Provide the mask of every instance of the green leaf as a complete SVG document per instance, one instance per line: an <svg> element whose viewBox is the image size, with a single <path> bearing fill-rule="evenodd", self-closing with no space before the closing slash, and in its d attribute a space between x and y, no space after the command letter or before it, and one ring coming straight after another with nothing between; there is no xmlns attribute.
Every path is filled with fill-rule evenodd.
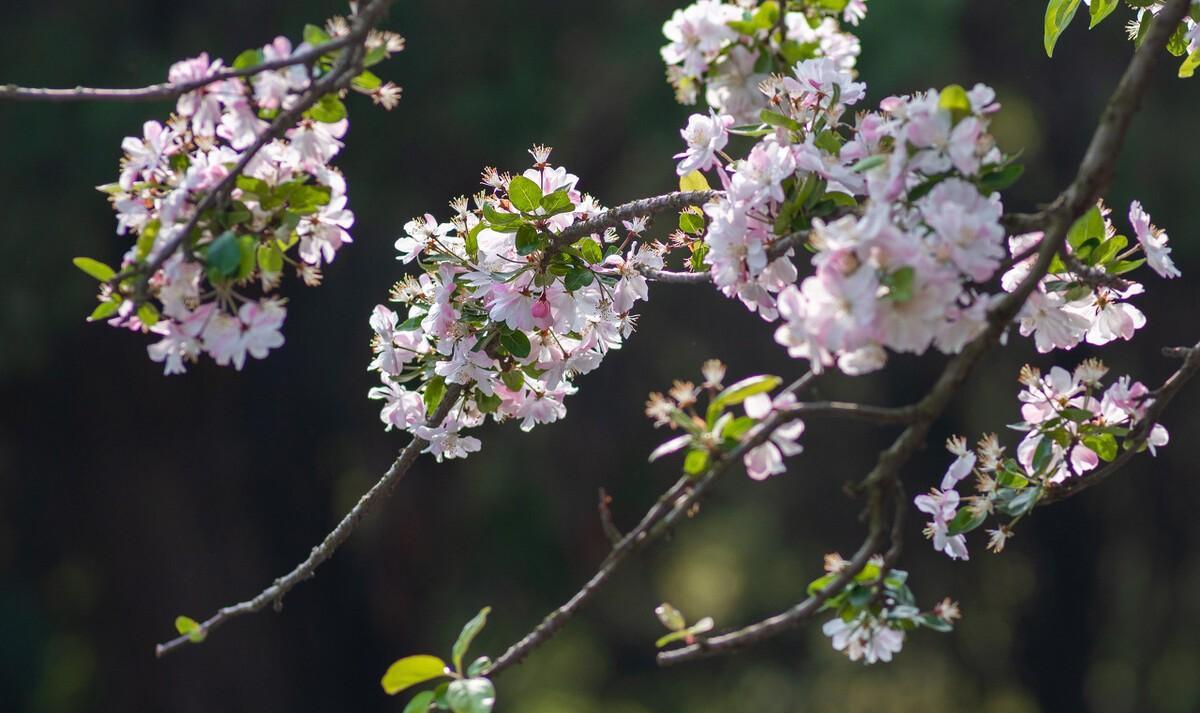
<svg viewBox="0 0 1200 713"><path fill-rule="evenodd" d="M941 90L939 97L939 108L950 112L955 123L972 113L972 107L966 91L961 85L953 84Z"/></svg>
<svg viewBox="0 0 1200 713"><path fill-rule="evenodd" d="M542 196L539 202L539 206L544 210L547 215L555 215L561 213L568 212L574 209L574 205L565 189L555 191L549 194Z"/></svg>
<svg viewBox="0 0 1200 713"><path fill-rule="evenodd" d="M330 37L324 29L318 26L311 24L306 24L303 29L303 40L312 45L319 45L330 41Z"/></svg>
<svg viewBox="0 0 1200 713"><path fill-rule="evenodd" d="M693 449L688 452L685 458L684 465L684 472L693 476L701 474L707 469L709 458L708 451L703 449Z"/></svg>
<svg viewBox="0 0 1200 713"><path fill-rule="evenodd" d="M159 310L152 304L147 302L140 305L136 312L139 320L147 327L153 327L159 320Z"/></svg>
<svg viewBox="0 0 1200 713"><path fill-rule="evenodd" d="M446 391L446 383L443 377L439 376L435 376L426 382L426 386L423 396L423 400L427 413L431 414L435 411L445 395Z"/></svg>
<svg viewBox="0 0 1200 713"><path fill-rule="evenodd" d="M88 317L87 321L91 322L106 319L112 316L118 311L122 301L119 296L115 296L114 298L99 304Z"/></svg>
<svg viewBox="0 0 1200 713"><path fill-rule="evenodd" d="M446 691L446 700L453 713L490 713L495 703L495 693L493 683L487 678L471 678L452 681Z"/></svg>
<svg viewBox="0 0 1200 713"><path fill-rule="evenodd" d="M654 609L655 614L664 627L672 631L682 631L686 626L686 620L680 611L671 604L664 602Z"/></svg>
<svg viewBox="0 0 1200 713"><path fill-rule="evenodd" d="M256 250L257 263L260 270L265 274L273 274L281 272L283 268L283 253L273 241L267 245L259 245Z"/></svg>
<svg viewBox="0 0 1200 713"><path fill-rule="evenodd" d="M360 91L369 93L379 89L383 83L380 77L369 71L365 70L351 80L352 87Z"/></svg>
<svg viewBox="0 0 1200 713"><path fill-rule="evenodd" d="M426 690L415 695L404 708L403 713L427 713L435 696L434 691Z"/></svg>
<svg viewBox="0 0 1200 713"><path fill-rule="evenodd" d="M951 536L969 532L977 528L982 525L986 518L986 513L975 513L973 508L967 507L963 507L957 513L955 517L948 525L948 532Z"/></svg>
<svg viewBox="0 0 1200 713"><path fill-rule="evenodd" d="M1110 433L1099 433L1099 434L1084 436L1082 439L1083 445L1095 452L1100 458L1106 462L1110 462L1116 458L1118 451L1118 446L1115 437Z"/></svg>
<svg viewBox="0 0 1200 713"><path fill-rule="evenodd" d="M137 260L144 260L149 254L158 236L161 226L160 220L156 218L146 223L143 227L138 237L136 244L136 254Z"/></svg>
<svg viewBox="0 0 1200 713"><path fill-rule="evenodd" d="M484 217L492 229L502 233L511 233L516 231L519 226L523 224L523 220L521 216L517 214L498 211L491 203L485 203L482 209Z"/></svg>
<svg viewBox="0 0 1200 713"><path fill-rule="evenodd" d="M452 647L452 658L455 668L459 673L463 673L462 660L474 639L486 624L488 615L491 611L491 607L483 607L478 614L465 624L459 636Z"/></svg>
<svg viewBox="0 0 1200 713"><path fill-rule="evenodd" d="M953 630L953 625L941 618L931 614L927 614L920 617L919 621L921 625L939 632L949 632Z"/></svg>
<svg viewBox="0 0 1200 713"><path fill-rule="evenodd" d="M1018 493L1006 502L999 506L999 509L1006 514L1013 517L1019 517L1027 513L1035 507L1042 494L1042 489L1039 487L1032 487L1016 492Z"/></svg>
<svg viewBox="0 0 1200 713"><path fill-rule="evenodd" d="M389 695L394 695L414 685L438 678L446 675L446 664L440 659L431 655L413 655L396 660L387 670L381 680L382 689Z"/></svg>
<svg viewBox="0 0 1200 713"><path fill-rule="evenodd" d="M1090 20L1089 29L1094 28L1116 9L1120 0L1091 0L1090 9Z"/></svg>
<svg viewBox="0 0 1200 713"><path fill-rule="evenodd" d="M679 183L680 191L687 192L705 191L710 189L709 183L703 174L699 170L694 170L680 178Z"/></svg>
<svg viewBox="0 0 1200 713"><path fill-rule="evenodd" d="M1200 48L1190 54L1181 65L1178 71L1178 78L1188 78L1192 77L1200 66Z"/></svg>
<svg viewBox="0 0 1200 713"><path fill-rule="evenodd" d="M1014 184L1023 174L1025 169L1022 164L1011 163L999 169L988 173L979 178L978 184L981 190L986 193L1002 191Z"/></svg>
<svg viewBox="0 0 1200 713"><path fill-rule="evenodd" d="M347 117L347 111L345 105L335 94L331 93L323 96L311 107L304 114L314 120L323 123L335 123Z"/></svg>
<svg viewBox="0 0 1200 713"><path fill-rule="evenodd" d="M381 45L368 50L363 60L363 67L371 67L388 58L389 54L386 45Z"/></svg>
<svg viewBox="0 0 1200 713"><path fill-rule="evenodd" d="M541 240L537 231L531 225L523 224L517 230L515 245L519 255L527 255L539 249L541 245Z"/></svg>
<svg viewBox="0 0 1200 713"><path fill-rule="evenodd" d="M106 282L114 277L116 273L111 267L95 259L84 257L75 257L72 262L75 266L88 275L102 282Z"/></svg>
<svg viewBox="0 0 1200 713"><path fill-rule="evenodd" d="M679 218L679 228L684 232L693 235L698 235L703 233L705 226L705 221L703 217L691 212L681 212Z"/></svg>
<svg viewBox="0 0 1200 713"><path fill-rule="evenodd" d="M710 423L715 423L716 419L725 407L741 403L748 397L773 390L782 382L782 378L771 375L761 375L746 378L731 385L716 395L709 404L707 416Z"/></svg>
<svg viewBox="0 0 1200 713"><path fill-rule="evenodd" d="M531 351L531 345L527 336L519 330L503 332L500 337L500 343L511 355L519 359L523 359L529 355Z"/></svg>
<svg viewBox="0 0 1200 713"><path fill-rule="evenodd" d="M1124 260L1118 261L1110 265L1106 266L1107 271L1112 275L1122 275L1136 269L1146 262L1145 258L1141 258L1134 260Z"/></svg>
<svg viewBox="0 0 1200 713"><path fill-rule="evenodd" d="M511 178L508 189L510 202L519 210L526 213L533 212L539 205L542 196L542 192L539 186L528 178L519 175Z"/></svg>
<svg viewBox="0 0 1200 713"><path fill-rule="evenodd" d="M200 643L205 640L207 633L205 629L197 622L192 618L185 616L179 616L174 620L175 627L179 634L186 636L191 643Z"/></svg>
<svg viewBox="0 0 1200 713"><path fill-rule="evenodd" d="M1080 3L1080 0L1049 0L1044 21L1044 46L1048 57L1052 57L1055 46L1062 33L1072 20Z"/></svg>
<svg viewBox="0 0 1200 713"><path fill-rule="evenodd" d="M803 127L800 123L793 119L771 110L767 109L760 110L760 117L763 122L769 125L796 131L802 131Z"/></svg>
<svg viewBox="0 0 1200 713"><path fill-rule="evenodd" d="M595 240L591 238L584 238L577 242L575 246L586 261L593 264L602 262L604 258L600 244Z"/></svg>
<svg viewBox="0 0 1200 713"><path fill-rule="evenodd" d="M238 244L240 259L236 275L236 279L241 280L250 276L253 272L256 265L256 249L258 242L255 237L248 235L243 235L238 237Z"/></svg>
<svg viewBox="0 0 1200 713"><path fill-rule="evenodd" d="M853 172L864 172L882 165L888 160L885 155L873 155L864 158L858 161L849 168Z"/></svg>
<svg viewBox="0 0 1200 713"><path fill-rule="evenodd" d="M231 231L226 231L209 244L205 257L206 265L211 279L219 279L233 275L237 270L241 261L241 251L236 235Z"/></svg>
<svg viewBox="0 0 1200 713"><path fill-rule="evenodd" d="M246 69L262 63L263 59L263 54L261 49L248 49L239 54L235 59L232 67L236 70Z"/></svg>
<svg viewBox="0 0 1200 713"><path fill-rule="evenodd" d="M479 677L480 674L492 666L493 662L491 658L487 656L480 656L473 661L467 668L466 675L472 678Z"/></svg>
<svg viewBox="0 0 1200 713"><path fill-rule="evenodd" d="M1049 464L1053 455L1053 446L1054 442L1051 437L1043 436L1039 441L1035 449L1032 461L1033 470L1037 473L1042 473Z"/></svg>
<svg viewBox="0 0 1200 713"><path fill-rule="evenodd" d="M914 267L904 266L884 276L882 283L889 288L886 299L898 303L905 303L912 298L915 273Z"/></svg>
<svg viewBox="0 0 1200 713"><path fill-rule="evenodd" d="M1085 409L1073 407L1067 407L1060 412L1062 416L1072 421L1079 422L1085 422L1094 418L1094 414L1090 411Z"/></svg>
<svg viewBox="0 0 1200 713"><path fill-rule="evenodd" d="M564 285L568 291L575 291L592 283L594 279L594 274L590 269L584 268L571 268L565 276Z"/></svg>
<svg viewBox="0 0 1200 713"><path fill-rule="evenodd" d="M1098 208L1093 206L1073 224L1068 233L1067 240L1072 247L1078 249L1091 237L1102 241L1105 237L1105 227L1103 217Z"/></svg>
<svg viewBox="0 0 1200 713"><path fill-rule="evenodd" d="M501 379L505 386L512 391L518 391L523 388L525 381L525 374L519 369L501 372Z"/></svg>

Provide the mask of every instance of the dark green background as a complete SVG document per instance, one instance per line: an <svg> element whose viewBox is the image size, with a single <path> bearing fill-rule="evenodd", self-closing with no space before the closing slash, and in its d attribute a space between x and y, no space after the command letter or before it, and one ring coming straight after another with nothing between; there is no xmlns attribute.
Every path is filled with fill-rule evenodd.
<svg viewBox="0 0 1200 713"><path fill-rule="evenodd" d="M460 624L487 603L495 612L476 649L495 655L571 594L593 570L607 547L595 511L597 487L612 491L617 524L628 528L673 477L674 462L647 466L644 455L662 438L641 414L645 394L696 374L701 359L719 356L737 377L756 372L798 374L762 322L708 290L686 287L655 289L634 340L581 382L567 420L523 435L513 426L483 428L484 451L461 464L421 462L337 557L287 599L285 609L232 622L203 645L156 662L152 645L171 635L174 615L206 616L218 606L252 595L304 556L389 462L405 438L384 433L366 393L370 310L400 273L391 245L404 221L476 188L480 167L523 168L530 143L547 142L587 189L609 204L670 189L686 108L674 105L657 52L670 1L397 3L389 25L409 37L409 49L382 72L406 87L401 107L389 114L352 99L352 128L340 163L350 182L356 242L340 254L319 290L291 286L286 348L238 373L205 363L182 377L164 378L145 355L146 338L84 323L94 284L69 264L77 254L115 260L125 248L107 203L91 187L114 179L120 139L167 105L0 105L0 564L0 711L399 711L404 701L383 695L377 680L391 660L416 651L446 654ZM862 534L840 485L863 474L891 433L858 424L813 422L789 474L759 485L733 474L670 543L639 557L558 638L499 679L500 710L533 713L983 711L987 713L1189 711L1200 708L1196 442L1200 426L1193 387L1168 412L1173 441L1156 461L1144 455L1104 487L1037 513L1000 557L987 554L976 535L971 563L952 563L927 547L913 511L905 564L918 597L928 605L948 594L961 601L966 618L954 634L917 633L894 665L863 669L830 650L816 623L740 656L660 671L653 665L654 605L664 599L726 627L748 622L797 602L827 550L851 551ZM1024 148L1028 172L1005 200L1023 210L1052 197L1071 177L1101 106L1130 52L1117 16L1089 35L1079 19L1050 62L1041 50L1041 2L874 1L864 26L861 67L871 105L890 93L984 80L997 88L1005 108L993 125L1004 149ZM131 86L163 80L169 62L206 50L226 58L341 9L333 2L6 1L1 10L0 83ZM1200 338L1196 201L1200 81L1176 81L1174 60L1159 72L1131 135L1111 197L1119 215L1136 196L1171 233L1184 280L1167 283L1146 273L1148 326L1130 343L1102 351L1113 367L1155 384L1173 367L1157 349ZM947 433L998 430L1018 418L1015 376L1020 363L1073 365L1096 349L1039 357L1019 338L1014 347L985 361L904 475L911 494L935 483L949 460L939 443ZM908 403L936 377L944 359L899 359L871 378L822 380L820 395L886 404Z"/></svg>

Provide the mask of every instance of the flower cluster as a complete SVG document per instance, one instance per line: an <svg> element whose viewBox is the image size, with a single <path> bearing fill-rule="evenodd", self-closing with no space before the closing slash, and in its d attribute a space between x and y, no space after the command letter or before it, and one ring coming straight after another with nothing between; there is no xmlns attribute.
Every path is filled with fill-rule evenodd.
<svg viewBox="0 0 1200 713"><path fill-rule="evenodd" d="M781 3L776 0L728 2L716 0L701 0L678 11L664 24L663 32L669 43L660 50L667 67L667 76L681 104L695 104L702 90L709 106L741 123L757 121L759 110L767 105L757 88L772 72L789 67L800 61L820 57L827 58L843 69L852 69L861 50L858 38L840 28L842 21L855 25L866 15L866 0L810 0ZM781 4L788 6L781 17Z"/></svg>
<svg viewBox="0 0 1200 713"><path fill-rule="evenodd" d="M1171 259L1167 234L1154 226L1139 202L1130 205L1129 217L1137 240L1131 247L1125 235L1119 235L1109 217L1110 212L1102 203L1093 208L1071 228L1067 238L1067 251L1076 264L1070 266L1057 256L1024 305L1019 317L1021 335L1033 336L1038 352L1072 348L1084 341L1093 345L1103 345L1118 339L1130 339L1146 322L1145 314L1125 300L1144 292L1143 286L1126 278L1112 279L1126 274L1146 263L1162 277L1171 278L1181 275ZM1009 253L1018 262L1001 278L1004 289L1012 292L1027 277L1036 259L1031 254L1042 239L1041 232L1013 237L1009 241ZM1103 275L1111 279L1095 280L1093 275ZM1136 258L1140 251L1146 257Z"/></svg>
<svg viewBox="0 0 1200 713"><path fill-rule="evenodd" d="M923 612L916 606L914 596L907 584L907 572L886 567L882 557L877 556L872 558L844 589L825 601L822 609L835 611L838 616L826 622L821 629L830 639L834 649L843 653L852 661L861 661L866 664L890 661L902 648L906 632L923 626L940 632L952 631L954 621L961 617L958 605L947 598L928 612ZM809 585L808 592L811 597L830 585L850 563L834 552L825 557L826 574Z"/></svg>
<svg viewBox="0 0 1200 713"><path fill-rule="evenodd" d="M961 437L950 438L946 447L956 458L943 477L940 487L914 499L917 508L931 517L926 530L936 549L955 559L968 559L965 534L981 526L989 515L1007 516L1009 521L990 530L988 548L999 553L1012 533L1014 525L1034 508L1046 492L1070 479L1084 477L1102 463L1114 461L1122 449L1147 448L1153 454L1170 439L1162 425L1142 423L1154 398L1143 384L1122 376L1103 390L1100 383L1108 371L1102 362L1088 358L1071 371L1055 366L1045 375L1028 365L1022 368L1019 379L1024 388L1019 397L1023 421L1011 427L1027 434L1016 449L1016 459L1008 458L994 433L983 437L972 451ZM963 498L957 491L957 485L974 472L977 494Z"/></svg>
<svg viewBox="0 0 1200 713"><path fill-rule="evenodd" d="M787 389L773 398L770 394L781 382L780 377L765 375L749 377L727 387L723 385L726 367L718 360L708 360L702 366L703 383L698 387L691 382L676 381L666 396L657 392L651 393L646 405L646 415L653 419L655 427L666 426L684 433L663 443L652 452L648 460L652 462L666 455L686 449L683 472L696 477L705 472L716 455L731 450L748 441L759 443L742 455L747 474L753 479L760 480L785 472L784 458L799 454L803 450L798 441L804 430L804 423L798 419L787 419L787 414L796 407L797 399ZM703 416L697 411L699 398L703 393L709 398ZM745 414L739 417L726 409L740 404ZM773 416L781 423L767 425L767 420Z"/></svg>
<svg viewBox="0 0 1200 713"><path fill-rule="evenodd" d="M280 329L286 314L283 299L272 296L289 266L309 285L320 284L322 266L332 262L339 248L349 242L354 216L347 208L346 179L330 163L339 151L347 128L346 108L336 93L317 97L296 125L264 144L273 117L296 106L323 75L332 70L341 49L308 63L212 81L178 98L174 114L165 123L146 121L141 137L125 137L118 182L103 186L116 213L118 235L133 237L134 243L122 258L120 273L97 261L80 257L75 264L103 282L93 320L107 319L111 325L158 335L162 340L147 347L151 360L163 363L166 374L181 373L204 352L218 364L241 369L248 355L259 359L284 342ZM295 47L282 36L262 48L241 53L230 67L205 54L173 64L168 73L172 84L202 82L235 70L250 70L261 63L285 60L349 31L345 19L334 18L325 29L307 26L303 43ZM350 85L390 109L400 90L365 70ZM403 47L403 39L388 33L372 34L365 64L377 63ZM249 153L253 152L243 170L230 177ZM210 207L198 214L206 198ZM256 285L261 296L250 295Z"/></svg>
<svg viewBox="0 0 1200 713"><path fill-rule="evenodd" d="M760 86L769 108L760 111L761 128L741 132L762 137L744 159L721 163L730 120L715 114L693 116L683 134L688 146L677 171L716 169L726 191L705 209L703 260L719 289L769 320L784 317L775 337L794 356L809 359L817 370L834 363L851 374L878 369L886 359L884 348L920 353L932 346L955 353L984 327L989 299L971 287L989 280L1004 258L1001 202L996 191L1015 180L1021 169L1007 162L987 132L989 116L998 109L992 90L980 84L969 92L957 86L884 100L881 111L860 114L852 127L841 119L864 95L865 87L831 59L800 61L788 76L773 76ZM798 284L793 246L801 238L807 239L815 272Z"/></svg>
<svg viewBox="0 0 1200 713"><path fill-rule="evenodd" d="M496 421L519 419L523 431L565 416L564 398L575 391L574 377L594 370L610 350L618 349L635 328L634 304L648 297L643 269L662 267L661 248L633 241L642 226L634 225L623 240L612 230L566 241L557 236L564 228L603 212L596 200L577 191L577 176L547 163L551 150L540 146L533 148L534 166L516 177L486 168L482 181L487 188L473 197L450 202L454 214L447 223L428 215L410 221L396 244L400 261L419 264L421 275L407 276L393 287L392 299L401 305L401 314L380 304L370 319L375 357L368 368L379 372L382 383L369 396L385 401L380 416L388 428L402 428L427 441L436 459L463 457L481 447L478 439L460 434L462 429L479 425L489 414ZM427 423L452 383L464 389L441 424Z"/></svg>

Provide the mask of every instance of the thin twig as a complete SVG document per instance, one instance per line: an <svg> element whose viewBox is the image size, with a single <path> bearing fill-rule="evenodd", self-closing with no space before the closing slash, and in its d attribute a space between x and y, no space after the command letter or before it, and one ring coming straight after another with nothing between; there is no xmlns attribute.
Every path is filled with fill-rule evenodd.
<svg viewBox="0 0 1200 713"><path fill-rule="evenodd" d="M675 192L633 201L608 209L588 219L571 224L553 236L551 249L563 247L582 237L596 233L603 233L607 228L619 226L624 221L639 217L650 216L666 212L678 211L688 207L703 205L719 194L715 191L692 191L690 192Z"/></svg>
<svg viewBox="0 0 1200 713"><path fill-rule="evenodd" d="M232 79L249 77L264 72L301 64L307 65L360 39L352 34L346 34L287 57L263 62L249 67L223 70L202 78L177 83L167 82L136 88L96 88L79 86L71 88L39 88L18 86L14 84L0 85L0 100L59 102L81 101L132 102L154 101L172 99L212 84Z"/></svg>
<svg viewBox="0 0 1200 713"><path fill-rule="evenodd" d="M381 478L364 494L331 532L314 548L306 559L252 599L221 608L217 613L201 623L200 627L206 636L213 629L234 618L261 611L270 606L278 607L287 593L299 583L313 576L317 568L328 559L350 536L364 517L371 511L374 505L390 494L396 484L409 470L428 442L414 436ZM427 421L427 427L437 427L445 419L463 391L462 385L452 384L447 389L440 404ZM189 643L189 636L183 635L156 646L156 656L161 657Z"/></svg>
<svg viewBox="0 0 1200 713"><path fill-rule="evenodd" d="M614 522L610 506L612 502L612 497L610 497L602 486L599 490L598 510L603 531L613 546L617 546L622 538L622 535Z"/></svg>
<svg viewBox="0 0 1200 713"><path fill-rule="evenodd" d="M764 421L760 429L735 448L717 456L706 472L698 478L682 477L655 502L635 528L620 539L587 583L564 604L547 615L537 627L513 645L480 675L491 677L520 662L533 650L551 638L611 577L623 562L632 554L669 531L700 499L715 480L728 470L748 451L766 441L774 431L792 419L786 414L776 413ZM811 371L791 384L783 393L795 393L807 387L815 378Z"/></svg>

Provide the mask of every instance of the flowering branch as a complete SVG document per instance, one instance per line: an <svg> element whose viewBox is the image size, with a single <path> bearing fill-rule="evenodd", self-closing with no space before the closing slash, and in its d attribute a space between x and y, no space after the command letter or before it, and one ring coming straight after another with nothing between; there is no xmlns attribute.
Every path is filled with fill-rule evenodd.
<svg viewBox="0 0 1200 713"><path fill-rule="evenodd" d="M1115 163L1131 121L1143 95L1150 72L1166 42L1191 5L1191 0L1175 0L1159 13L1142 46L1135 53L1106 108L1075 179L1044 213L1047 228L1034 267L1017 288L1004 297L988 312L989 327L965 347L949 364L928 394L914 407L915 419L888 449L881 453L874 468L854 490L868 492L871 525L868 536L846 570L839 574L830 585L788 610L743 629L658 655L660 664L677 663L737 650L777 635L815 614L827 598L841 592L864 566L882 542L884 528L879 502L890 485L899 482L899 470L924 443L931 424L944 410L973 367L993 345L1047 272L1074 222L1093 205L1111 181ZM1182 368L1168 382L1170 388L1159 401L1168 401L1200 366L1200 357L1190 351ZM1148 431L1154 417L1149 415L1140 427Z"/></svg>
<svg viewBox="0 0 1200 713"><path fill-rule="evenodd" d="M350 50L340 56L334 68L300 94L295 104L280 113L243 153L236 164L220 182L204 194L192 216L178 233L157 250L153 258L141 265L135 264L113 277L109 282L115 287L124 279L139 274L143 277L137 291L144 290L146 281L184 244L208 209L227 198L236 185L238 178L264 147L281 136L297 122L303 114L327 94L343 90L360 70L366 47L364 42L394 0L373 0L355 18L350 30L344 38Z"/></svg>
<svg viewBox="0 0 1200 713"><path fill-rule="evenodd" d="M279 610L287 593L299 583L313 576L317 568L328 559L349 537L377 502L390 495L396 484L409 470L428 442L415 436L402 450L392 465L343 517L335 528L314 548L306 559L285 575L278 578L272 584L252 599L221 608L217 613L199 624L199 637L194 632L179 636L156 647L156 657L162 657L192 642L203 639L211 630L233 618L262 611L270 605ZM442 423L461 396L463 389L461 385L452 385L447 390L441 402L426 423L432 428Z"/></svg>
<svg viewBox="0 0 1200 713"><path fill-rule="evenodd" d="M1163 349L1166 355L1182 355L1183 363L1158 389L1150 394L1151 402L1128 436L1125 449L1105 466L1083 477L1073 478L1047 488L1038 502L1039 506L1055 503L1070 497L1101 482L1120 468L1141 450L1141 446L1148 440L1152 429L1171 401L1183 387L1200 369L1200 343L1192 347Z"/></svg>

